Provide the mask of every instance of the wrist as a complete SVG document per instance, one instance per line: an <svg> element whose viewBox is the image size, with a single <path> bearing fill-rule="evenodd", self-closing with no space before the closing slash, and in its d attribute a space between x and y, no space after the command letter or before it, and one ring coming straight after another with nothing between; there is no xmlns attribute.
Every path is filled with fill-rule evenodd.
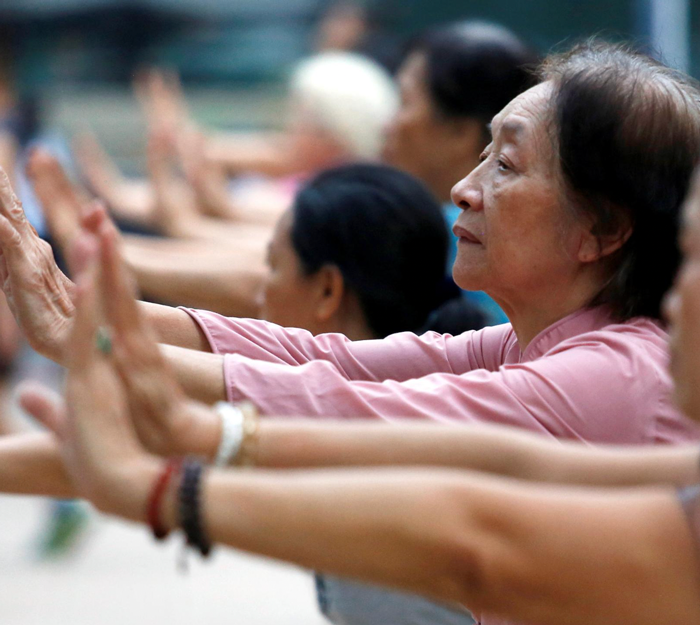
<svg viewBox="0 0 700 625"><path fill-rule="evenodd" d="M156 457L148 455L141 457L126 464L117 471L109 481L102 485L99 494L91 499L93 504L102 512L119 516L133 521L142 523L146 521L146 514L148 498L153 484L161 471L162 461Z"/></svg>
<svg viewBox="0 0 700 625"><path fill-rule="evenodd" d="M182 408L186 416L184 420L187 424L182 433L178 436L179 442L175 451L179 455L195 455L203 458L210 462L215 459L222 435L222 425L221 420L214 408L193 400L185 400Z"/></svg>

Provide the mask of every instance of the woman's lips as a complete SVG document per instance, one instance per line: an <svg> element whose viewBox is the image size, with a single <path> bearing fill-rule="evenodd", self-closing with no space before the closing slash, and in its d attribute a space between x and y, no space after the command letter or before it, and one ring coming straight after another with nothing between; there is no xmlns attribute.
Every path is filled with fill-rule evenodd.
<svg viewBox="0 0 700 625"><path fill-rule="evenodd" d="M458 237L460 243L461 242L481 245L482 241L475 235L470 231L462 227L454 225L453 230L454 235Z"/></svg>

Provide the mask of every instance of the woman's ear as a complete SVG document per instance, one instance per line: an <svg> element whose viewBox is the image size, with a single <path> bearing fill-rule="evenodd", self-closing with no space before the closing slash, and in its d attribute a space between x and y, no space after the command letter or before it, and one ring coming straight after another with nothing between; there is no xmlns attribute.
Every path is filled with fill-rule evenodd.
<svg viewBox="0 0 700 625"><path fill-rule="evenodd" d="M337 266L333 265L324 265L317 273L314 277L317 289L317 294L314 314L317 322L326 322L332 319L340 310L345 292L344 279L341 272Z"/></svg>
<svg viewBox="0 0 700 625"><path fill-rule="evenodd" d="M633 225L631 219L626 216L618 220L617 228L613 231L605 234L596 234L594 225L586 229L581 238L578 253L578 258L580 262L587 263L594 262L612 254L623 247L633 233Z"/></svg>

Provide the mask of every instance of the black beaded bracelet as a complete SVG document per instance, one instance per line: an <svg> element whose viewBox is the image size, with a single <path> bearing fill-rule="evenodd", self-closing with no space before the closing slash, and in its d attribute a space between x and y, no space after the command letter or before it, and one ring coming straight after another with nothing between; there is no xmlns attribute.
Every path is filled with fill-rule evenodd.
<svg viewBox="0 0 700 625"><path fill-rule="evenodd" d="M182 477L179 489L179 505L180 525L185 533L187 545L196 549L204 556L208 556L211 550L211 544L206 535L202 523L200 503L201 481L203 470L203 465L200 461L186 460L182 470Z"/></svg>

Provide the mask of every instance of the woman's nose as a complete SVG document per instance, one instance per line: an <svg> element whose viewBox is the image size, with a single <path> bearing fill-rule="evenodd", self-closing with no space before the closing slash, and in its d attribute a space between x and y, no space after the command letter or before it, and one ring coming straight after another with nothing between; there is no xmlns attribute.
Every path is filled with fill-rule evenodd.
<svg viewBox="0 0 700 625"><path fill-rule="evenodd" d="M455 205L464 210L469 210L476 211L481 210L482 204L482 196L480 187L477 183L475 174L476 170L454 185L451 191L451 199Z"/></svg>

